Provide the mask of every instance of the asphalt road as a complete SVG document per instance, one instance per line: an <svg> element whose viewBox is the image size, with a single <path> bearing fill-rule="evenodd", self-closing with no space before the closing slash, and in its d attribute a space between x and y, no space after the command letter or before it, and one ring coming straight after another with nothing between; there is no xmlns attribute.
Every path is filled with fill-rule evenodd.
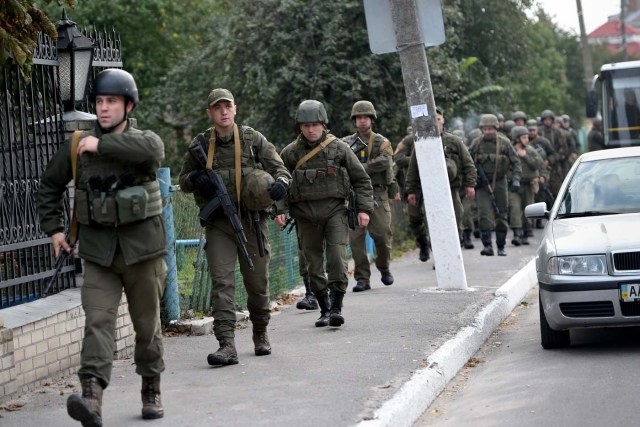
<svg viewBox="0 0 640 427"><path fill-rule="evenodd" d="M639 390L635 369L640 351L640 328L593 329L572 331L572 347L558 350L544 350L540 345L538 303L538 287L529 292L524 301L500 327L432 404L416 423L415 427L434 426L517 426L521 427L534 426L638 426L634 403Z"/></svg>

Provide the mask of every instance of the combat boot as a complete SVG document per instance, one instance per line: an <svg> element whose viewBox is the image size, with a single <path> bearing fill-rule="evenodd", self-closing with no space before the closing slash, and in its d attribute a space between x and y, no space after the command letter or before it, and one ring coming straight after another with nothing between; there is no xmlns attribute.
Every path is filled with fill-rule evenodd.
<svg viewBox="0 0 640 427"><path fill-rule="evenodd" d="M429 253L429 241L427 237L424 237L420 239L419 238L418 243L420 248L419 257L420 261L425 262L430 258Z"/></svg>
<svg viewBox="0 0 640 427"><path fill-rule="evenodd" d="M466 249L472 249L474 248L474 244L472 243L471 236L472 233L470 229L466 229L464 230L463 231L463 247Z"/></svg>
<svg viewBox="0 0 640 427"><path fill-rule="evenodd" d="M359 281L358 281L354 287L353 290L353 292L360 292L364 291L369 290L371 289L370 284L369 282Z"/></svg>
<svg viewBox="0 0 640 427"><path fill-rule="evenodd" d="M394 282L394 278L390 271L385 271L387 272L381 272L381 279L382 283L386 286L389 286L393 284Z"/></svg>
<svg viewBox="0 0 640 427"><path fill-rule="evenodd" d="M516 228L514 228L513 231L513 238L511 241L511 243L515 246L520 246L522 243L522 232L520 229Z"/></svg>
<svg viewBox="0 0 640 427"><path fill-rule="evenodd" d="M481 239L484 247L479 254L483 255L488 256L493 256L494 254L493 248L492 246L491 231L484 231L482 232L481 233Z"/></svg>
<svg viewBox="0 0 640 427"><path fill-rule="evenodd" d="M82 390L82 395L72 394L67 400L67 410L70 417L81 422L83 427L102 427L102 423L101 412L103 388L98 379L94 377L80 378Z"/></svg>
<svg viewBox="0 0 640 427"><path fill-rule="evenodd" d="M271 347L268 338L266 328L261 328L253 327L253 333L254 351L256 356L262 356L271 354Z"/></svg>
<svg viewBox="0 0 640 427"><path fill-rule="evenodd" d="M229 365L238 364L237 352L235 347L235 343L233 338L220 338L219 341L220 346L218 350L214 353L209 354L207 357L207 361L209 365L214 366L224 366Z"/></svg>
<svg viewBox="0 0 640 427"><path fill-rule="evenodd" d="M521 241L522 245L528 245L530 244L528 240L528 236L525 234L523 234Z"/></svg>
<svg viewBox="0 0 640 427"><path fill-rule="evenodd" d="M344 319L341 314L342 302L345 294L337 291L331 291L331 302L330 315L329 326L338 327L344 324Z"/></svg>
<svg viewBox="0 0 640 427"><path fill-rule="evenodd" d="M330 319L330 309L331 305L330 298L328 293L324 293L322 296L318 297L318 302L320 307L321 313L320 317L316 320L315 325L317 327L325 327L329 325Z"/></svg>
<svg viewBox="0 0 640 427"><path fill-rule="evenodd" d="M506 239L507 233L506 231L496 231L496 244L498 249L497 252L498 256L506 256L507 254L505 250Z"/></svg>
<svg viewBox="0 0 640 427"><path fill-rule="evenodd" d="M318 303L316 298L314 294L312 293L308 277L303 277L303 280L305 288L305 297L297 302L296 307L297 309L306 310L314 310L318 309Z"/></svg>
<svg viewBox="0 0 640 427"><path fill-rule="evenodd" d="M533 237L533 232L531 228L524 230L523 237Z"/></svg>
<svg viewBox="0 0 640 427"><path fill-rule="evenodd" d="M537 229L544 229L543 219L537 219L535 223L536 230Z"/></svg>
<svg viewBox="0 0 640 427"><path fill-rule="evenodd" d="M160 385L160 375L150 377L144 376L143 375L142 380L141 397L143 406L142 407L142 419L156 419L164 417L164 412L161 400Z"/></svg>

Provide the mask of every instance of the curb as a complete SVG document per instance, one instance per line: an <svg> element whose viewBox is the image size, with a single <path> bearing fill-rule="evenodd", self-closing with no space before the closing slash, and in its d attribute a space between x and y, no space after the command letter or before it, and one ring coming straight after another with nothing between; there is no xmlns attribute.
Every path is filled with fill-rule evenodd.
<svg viewBox="0 0 640 427"><path fill-rule="evenodd" d="M451 379L463 368L465 364L507 317L525 296L537 283L535 260L531 260L527 265L520 270L495 292L495 297L474 319L471 325L463 328L451 339L446 342L431 355L427 359L428 366L415 372L393 397L376 410L372 419L363 421L356 425L360 427L387 426L399 427L404 426L411 427L444 389Z"/></svg>

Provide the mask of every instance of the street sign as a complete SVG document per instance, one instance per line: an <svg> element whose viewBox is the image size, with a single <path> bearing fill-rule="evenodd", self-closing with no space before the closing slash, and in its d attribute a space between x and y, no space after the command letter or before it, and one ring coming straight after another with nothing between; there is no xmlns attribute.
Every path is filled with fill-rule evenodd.
<svg viewBox="0 0 640 427"><path fill-rule="evenodd" d="M380 54L393 52L397 51L397 42L391 12L390 0L364 0L365 15L368 33L370 48L373 54ZM445 43L445 36L444 25L441 2L440 0L416 0L421 31L423 40L426 47L439 45Z"/></svg>

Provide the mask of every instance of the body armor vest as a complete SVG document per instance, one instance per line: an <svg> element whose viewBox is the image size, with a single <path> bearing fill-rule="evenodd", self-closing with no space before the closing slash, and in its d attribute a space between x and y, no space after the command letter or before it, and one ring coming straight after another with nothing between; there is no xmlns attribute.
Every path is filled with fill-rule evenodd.
<svg viewBox="0 0 640 427"><path fill-rule="evenodd" d="M372 159L374 159L381 155L381 146L386 139L380 134L374 133L370 155L368 154L370 149L366 146L360 148L354 151L361 163L365 163ZM384 171L378 172L374 172L369 174L373 187L386 187L393 182L393 171L388 168ZM354 148L351 144L357 137L357 133L348 136L345 142ZM368 144L368 140L364 142Z"/></svg>
<svg viewBox="0 0 640 427"><path fill-rule="evenodd" d="M485 173L489 179L495 174L497 179L503 178L509 170L510 168L511 161L508 155L508 150L507 145L512 143L506 138L497 134L496 141L486 141L481 138L474 151L474 160L482 165ZM496 144L500 143L500 148L496 156Z"/></svg>

